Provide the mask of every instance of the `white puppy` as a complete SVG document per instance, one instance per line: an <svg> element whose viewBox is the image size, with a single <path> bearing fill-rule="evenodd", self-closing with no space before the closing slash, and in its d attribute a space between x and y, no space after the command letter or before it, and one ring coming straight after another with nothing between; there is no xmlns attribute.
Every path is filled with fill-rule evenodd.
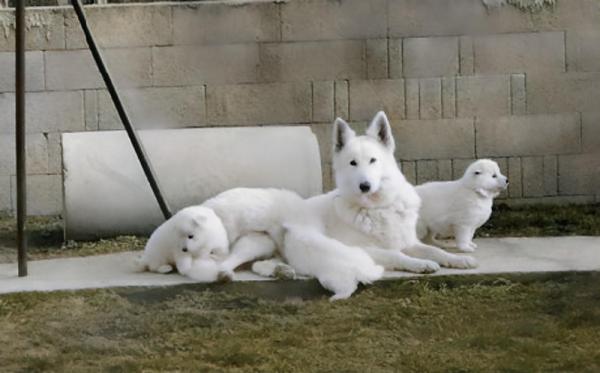
<svg viewBox="0 0 600 373"><path fill-rule="evenodd" d="M475 231L487 221L491 215L493 200L498 194L508 186L508 179L501 172L497 163L488 159L481 159L471 164L460 179L452 181L440 182L430 182L416 187L417 192L421 198L422 202L419 217L418 227L419 237L427 241L438 244L435 240L437 236L446 237L455 237L457 248L462 251L471 253L478 246L472 241Z"/></svg>
<svg viewBox="0 0 600 373"><path fill-rule="evenodd" d="M229 245L226 231L220 219L211 208L200 206L192 206L181 210L158 227L151 235L140 258L137 263L138 270L147 270L160 273L167 273L173 271L173 266L177 267L178 271L199 281L212 282L218 279L218 266L216 261L223 260L228 253ZM198 264L193 262L199 260ZM202 271L208 268L211 270Z"/></svg>

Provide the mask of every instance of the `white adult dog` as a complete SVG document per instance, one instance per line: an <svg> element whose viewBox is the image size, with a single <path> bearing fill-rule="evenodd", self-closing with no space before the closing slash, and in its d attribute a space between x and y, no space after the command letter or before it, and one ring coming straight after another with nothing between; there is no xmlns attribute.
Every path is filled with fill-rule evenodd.
<svg viewBox="0 0 600 373"><path fill-rule="evenodd" d="M218 262L224 260L229 251L229 243L226 231L220 219L211 208L200 206L193 206L182 209L158 227L149 238L142 255L136 262L138 271L148 270L152 272L165 273L171 272L175 266L180 273L203 282L212 282L217 280L219 276Z"/></svg>
<svg viewBox="0 0 600 373"><path fill-rule="evenodd" d="M345 121L339 118L334 122L333 151L333 164L337 189L326 194L310 198L303 203L303 209L287 220L288 231L283 248L283 253L289 264L300 272L317 277L322 285L335 293L332 299L348 298L355 290L358 282L369 282L381 277L379 265L389 270L403 270L420 273L436 272L442 266L458 268L472 268L477 265L473 257L452 254L438 248L424 244L417 238L416 228L420 203L420 199L413 186L408 183L398 167L394 156L395 144L387 117L380 111L372 120L364 136L357 136ZM359 255L362 250L369 255Z"/></svg>
<svg viewBox="0 0 600 373"><path fill-rule="evenodd" d="M462 177L458 180L442 182L431 182L415 187L422 201L418 226L419 237L436 245L442 245L435 240L439 237L454 237L456 241L456 247L463 252L471 252L478 248L476 244L472 241L475 231L489 219L492 211L493 199L508 186L508 179L501 172L497 163L488 159L482 159L476 161L469 166Z"/></svg>

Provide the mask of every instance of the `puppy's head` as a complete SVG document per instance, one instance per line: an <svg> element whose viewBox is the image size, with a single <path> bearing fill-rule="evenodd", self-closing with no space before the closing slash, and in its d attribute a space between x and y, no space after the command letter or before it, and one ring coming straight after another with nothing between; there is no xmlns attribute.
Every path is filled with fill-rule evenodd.
<svg viewBox="0 0 600 373"><path fill-rule="evenodd" d="M194 257L208 258L211 257L224 257L228 252L229 244L226 231L220 218L216 215L212 209L201 206L194 206L181 210L177 215L177 225L178 233L181 238L181 244L179 250Z"/></svg>
<svg viewBox="0 0 600 373"><path fill-rule="evenodd" d="M335 172L336 186L342 195L356 199L361 200L378 193L385 179L391 173L389 168L393 168L398 172L394 157L395 145L389 122L384 112L378 112L371 122L363 136L358 136L343 119L339 118L334 122L333 139L333 167Z"/></svg>
<svg viewBox="0 0 600 373"><path fill-rule="evenodd" d="M497 163L488 159L480 159L469 165L460 181L467 187L473 190L481 196L493 198L508 187L508 178L502 174Z"/></svg>

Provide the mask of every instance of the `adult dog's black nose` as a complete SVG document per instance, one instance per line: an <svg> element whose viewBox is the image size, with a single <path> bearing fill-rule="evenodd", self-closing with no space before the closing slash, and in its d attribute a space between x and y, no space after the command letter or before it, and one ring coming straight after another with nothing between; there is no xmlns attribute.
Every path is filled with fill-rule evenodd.
<svg viewBox="0 0 600 373"><path fill-rule="evenodd" d="M182 249L183 252L188 252L188 248L185 247L183 248Z"/></svg>
<svg viewBox="0 0 600 373"><path fill-rule="evenodd" d="M360 190L364 193L366 193L370 191L371 186L369 182L363 182L359 184L359 186Z"/></svg>

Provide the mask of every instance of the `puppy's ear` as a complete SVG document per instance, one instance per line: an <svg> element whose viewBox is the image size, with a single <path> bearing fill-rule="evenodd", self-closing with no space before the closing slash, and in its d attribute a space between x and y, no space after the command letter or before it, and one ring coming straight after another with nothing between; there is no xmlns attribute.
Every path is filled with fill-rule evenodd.
<svg viewBox="0 0 600 373"><path fill-rule="evenodd" d="M383 111L379 111L374 117L370 123L365 134L376 139L392 152L394 152L395 148L395 142L392 133L390 124L386 115Z"/></svg>
<svg viewBox="0 0 600 373"><path fill-rule="evenodd" d="M335 121L333 127L333 148L334 152L338 152L342 150L347 143L351 138L355 137L355 133L350 127L347 122L342 119L338 117Z"/></svg>
<svg viewBox="0 0 600 373"><path fill-rule="evenodd" d="M203 215L196 215L191 219L190 224L191 224L193 228L198 228L201 226L207 221L207 217Z"/></svg>

